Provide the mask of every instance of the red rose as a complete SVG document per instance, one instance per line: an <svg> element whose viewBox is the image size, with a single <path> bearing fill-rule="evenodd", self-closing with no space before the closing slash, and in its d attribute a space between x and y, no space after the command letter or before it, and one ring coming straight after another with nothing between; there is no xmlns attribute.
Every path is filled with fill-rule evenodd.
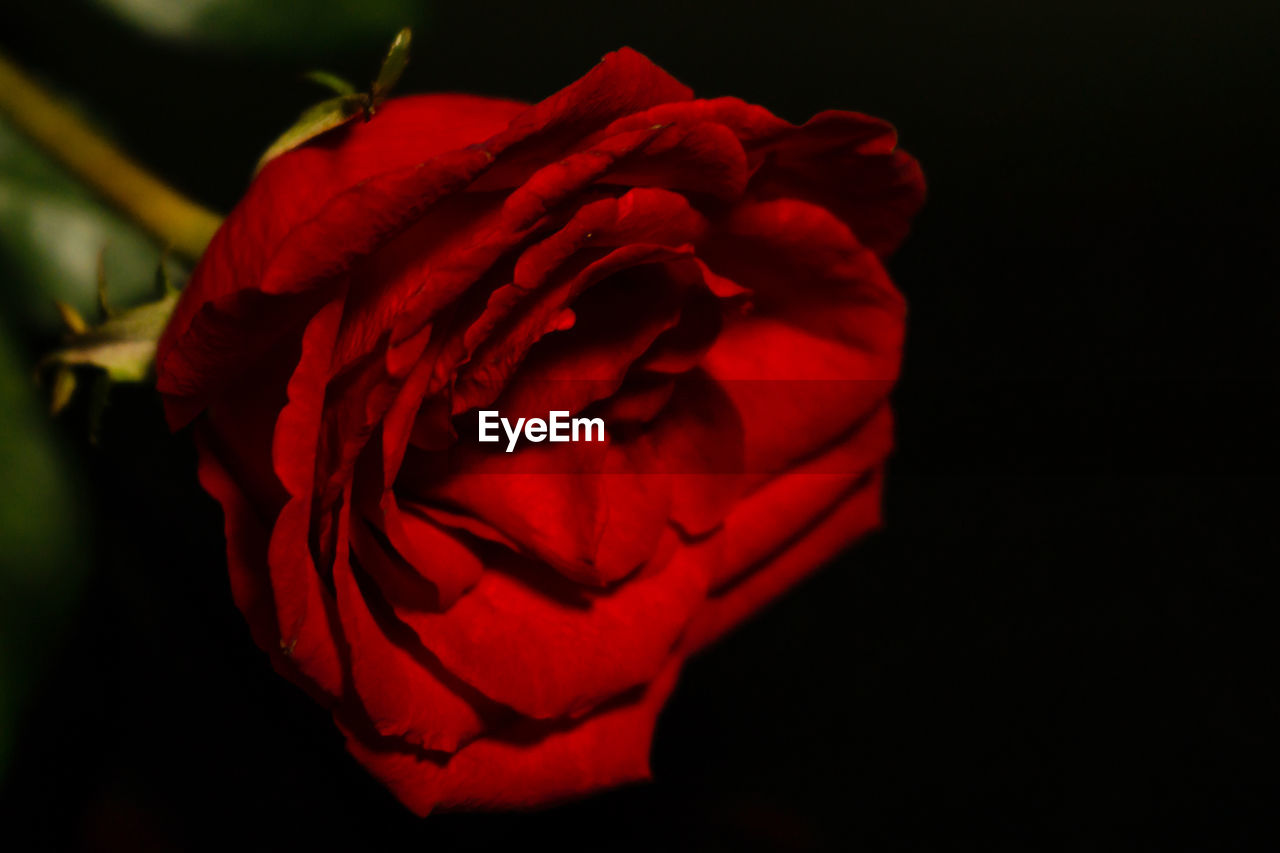
<svg viewBox="0 0 1280 853"><path fill-rule="evenodd" d="M684 660L878 523L882 466L891 442L886 394L897 373L905 307L881 266L923 198L921 173L886 123L856 113L824 112L798 128L736 98L702 100L633 50L614 52L582 79L538 105L460 95L407 97L266 165L206 251L158 349L158 381L174 428L195 420L202 484L224 507L233 596L275 666L331 709L352 753L413 809L528 806L646 777L651 730ZM515 453L477 443L476 410L523 416L561 410L600 416L609 430L605 442L523 443Z"/></svg>

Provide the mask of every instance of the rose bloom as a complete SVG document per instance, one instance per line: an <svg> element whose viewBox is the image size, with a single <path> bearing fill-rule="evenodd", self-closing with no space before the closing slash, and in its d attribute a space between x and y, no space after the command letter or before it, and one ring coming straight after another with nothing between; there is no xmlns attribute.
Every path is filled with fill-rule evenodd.
<svg viewBox="0 0 1280 853"><path fill-rule="evenodd" d="M685 660L878 524L883 467L892 439L886 396L899 368L905 306L882 267L923 199L922 173L886 123L854 112L823 112L799 127L735 98L702 99L636 52L613 52L583 78L537 105L465 95L408 96L267 164L211 243L182 298L157 351L158 382L172 427L194 423L201 483L223 506L232 595L276 669L330 709L351 753L412 809L529 807L648 777L652 728ZM514 419L562 410L604 419L605 442L478 444L475 413L483 408Z"/></svg>

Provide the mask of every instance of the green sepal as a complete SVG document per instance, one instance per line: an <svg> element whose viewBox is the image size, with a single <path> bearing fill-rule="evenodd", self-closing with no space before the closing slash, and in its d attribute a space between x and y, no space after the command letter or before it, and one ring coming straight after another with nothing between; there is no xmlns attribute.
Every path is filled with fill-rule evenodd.
<svg viewBox="0 0 1280 853"><path fill-rule="evenodd" d="M380 68L379 73L372 85L370 93L371 108L375 109L386 99L401 77L410 59L410 46L413 32L406 26L397 33Z"/></svg>
<svg viewBox="0 0 1280 853"><path fill-rule="evenodd" d="M305 110L294 124L272 143L259 160L255 168L255 174L273 159L328 131L340 126L366 111L366 96L361 93L330 98Z"/></svg>
<svg viewBox="0 0 1280 853"><path fill-rule="evenodd" d="M322 70L312 70L303 75L304 79L308 80L329 89L339 96L356 94L356 87L348 81L333 73Z"/></svg>
<svg viewBox="0 0 1280 853"><path fill-rule="evenodd" d="M336 96L321 102L304 111L295 123L273 142L260 158L255 167L255 175L271 160L327 132L343 125L360 115L369 120L400 79L409 60L411 29L406 26L397 33L381 65L380 70L368 93L356 93L353 86L339 76L323 71L309 71L304 77L336 92Z"/></svg>
<svg viewBox="0 0 1280 853"><path fill-rule="evenodd" d="M51 415L57 415L69 404L76 389L76 380L74 372L69 366L59 366L54 372L53 380L51 385L49 409Z"/></svg>
<svg viewBox="0 0 1280 853"><path fill-rule="evenodd" d="M114 381L141 382L149 375L158 340L176 304L178 293L171 293L161 298L118 313L97 326L78 333L72 332L67 337L65 346L42 359L41 368L88 366L100 368Z"/></svg>
<svg viewBox="0 0 1280 853"><path fill-rule="evenodd" d="M90 326L75 309L61 302L56 303L65 325L64 346L42 358L37 367L37 378L47 378L50 385L50 412L56 415L68 405L79 385L77 371L90 370L93 374L89 411L91 423L90 440L96 440L97 428L112 383L148 381L151 375L158 342L171 316L180 294L170 280L165 258L161 257L156 274L157 298L128 309L116 311L107 308L105 281L100 282L100 302L105 316L97 326Z"/></svg>

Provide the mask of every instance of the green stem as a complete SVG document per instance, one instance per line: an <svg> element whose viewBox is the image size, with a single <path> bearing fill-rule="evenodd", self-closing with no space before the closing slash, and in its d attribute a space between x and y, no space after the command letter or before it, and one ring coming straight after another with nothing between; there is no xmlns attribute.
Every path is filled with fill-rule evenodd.
<svg viewBox="0 0 1280 853"><path fill-rule="evenodd" d="M184 197L149 173L108 141L0 53L0 113L77 176L176 253L194 260L199 258L221 222L220 216Z"/></svg>

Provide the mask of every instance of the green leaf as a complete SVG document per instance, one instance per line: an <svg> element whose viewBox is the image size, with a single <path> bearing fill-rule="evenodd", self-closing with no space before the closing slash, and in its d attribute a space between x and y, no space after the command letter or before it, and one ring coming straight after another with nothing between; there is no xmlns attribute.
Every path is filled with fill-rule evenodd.
<svg viewBox="0 0 1280 853"><path fill-rule="evenodd" d="M429 3L425 0L94 0L96 4L130 25L163 40L240 53L248 51L275 58L286 55L331 58L335 52L346 51L353 54L376 48L393 29L424 24Z"/></svg>
<svg viewBox="0 0 1280 853"><path fill-rule="evenodd" d="M255 169L255 173L276 157L303 144L310 139L344 124L364 112L366 107L366 96L357 94L340 96L328 99L305 110L294 124L272 143L259 160Z"/></svg>
<svg viewBox="0 0 1280 853"><path fill-rule="evenodd" d="M160 249L141 231L101 202L0 118L0 305L15 331L24 329L47 334L61 326L55 298L86 317L97 316L97 284L99 264L112 282L112 296L117 305L128 305L150 296L150 281Z"/></svg>
<svg viewBox="0 0 1280 853"><path fill-rule="evenodd" d="M16 737L15 726L31 692L67 624L88 572L90 523L80 496L84 490L81 478L62 455L60 444L54 440L37 389L31 379L31 366L23 362L4 328L0 328L0 471L4 471L4 488L0 490L0 633L0 774L4 769Z"/></svg>

